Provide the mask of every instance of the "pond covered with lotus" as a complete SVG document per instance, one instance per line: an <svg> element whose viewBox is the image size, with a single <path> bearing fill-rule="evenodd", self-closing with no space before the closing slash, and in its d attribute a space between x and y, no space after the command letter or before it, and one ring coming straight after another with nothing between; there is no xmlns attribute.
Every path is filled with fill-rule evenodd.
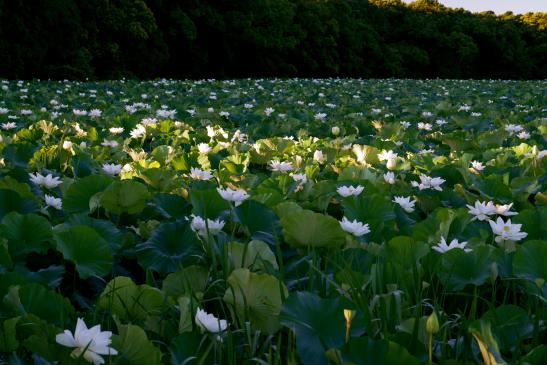
<svg viewBox="0 0 547 365"><path fill-rule="evenodd" d="M108 363L123 364L473 364L542 364L547 356L545 318L547 263L547 82L476 80L247 79L235 80L74 82L70 81L1 81L0 118L0 364Z"/></svg>

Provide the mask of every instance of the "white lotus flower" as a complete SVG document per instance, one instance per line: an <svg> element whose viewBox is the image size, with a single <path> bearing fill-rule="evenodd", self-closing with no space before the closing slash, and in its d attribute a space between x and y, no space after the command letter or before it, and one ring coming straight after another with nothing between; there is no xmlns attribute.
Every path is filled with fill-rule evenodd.
<svg viewBox="0 0 547 365"><path fill-rule="evenodd" d="M52 196L46 194L44 197L46 206L49 207L56 208L54 209L61 210L62 208L62 201L60 198L56 198Z"/></svg>
<svg viewBox="0 0 547 365"><path fill-rule="evenodd" d="M523 128L521 125L512 124L509 124L505 125L505 131L506 131L512 135L520 132L524 129Z"/></svg>
<svg viewBox="0 0 547 365"><path fill-rule="evenodd" d="M416 200L411 200L411 198L409 197L395 196L393 202L394 202L400 205L406 212L411 213L415 210L414 207Z"/></svg>
<svg viewBox="0 0 547 365"><path fill-rule="evenodd" d="M528 132L524 131L521 131L521 132L517 134L517 137L521 139L525 139L525 140L530 138L531 136Z"/></svg>
<svg viewBox="0 0 547 365"><path fill-rule="evenodd" d="M337 126L333 126L331 129L331 133L336 136L340 134L340 128Z"/></svg>
<svg viewBox="0 0 547 365"><path fill-rule="evenodd" d="M489 223L493 232L495 236L495 241L498 243L509 240L510 241L518 241L526 237L528 233L520 231L522 224L512 224L510 218L505 223L502 218L498 217L496 221L489 220Z"/></svg>
<svg viewBox="0 0 547 365"><path fill-rule="evenodd" d="M412 181L411 184L414 187L418 187L420 191L421 190L428 189L432 189L440 191L443 189L439 186L445 182L445 180L439 177L430 177L423 174L420 174L419 179L420 177L420 182Z"/></svg>
<svg viewBox="0 0 547 365"><path fill-rule="evenodd" d="M400 123L403 128L406 129L411 126L411 123L406 121L401 121Z"/></svg>
<svg viewBox="0 0 547 365"><path fill-rule="evenodd" d="M100 144L105 147L115 148L119 146L119 143L117 141L113 140L111 140L103 139L103 142Z"/></svg>
<svg viewBox="0 0 547 365"><path fill-rule="evenodd" d="M273 171L285 172L293 170L292 163L287 161L281 162L278 160L272 160L270 163L270 165Z"/></svg>
<svg viewBox="0 0 547 365"><path fill-rule="evenodd" d="M245 190L241 189L235 189L227 188L225 189L217 188L218 193L219 193L224 200L231 201L235 203L235 206L239 206L242 202L248 198L249 198L249 195Z"/></svg>
<svg viewBox="0 0 547 365"><path fill-rule="evenodd" d="M37 185L44 187L47 189L51 189L56 187L61 184L62 184L62 181L60 181L59 177L53 177L51 173L46 176L44 176L38 173L33 174L31 173L30 172L29 176L32 182Z"/></svg>
<svg viewBox="0 0 547 365"><path fill-rule="evenodd" d="M385 182L389 184L395 184L395 174L392 172L390 171L383 175L383 177Z"/></svg>
<svg viewBox="0 0 547 365"><path fill-rule="evenodd" d="M226 330L227 326L227 321L223 319L219 319L212 314L206 312L198 307L195 317L195 322L197 326L206 331L212 333L218 333Z"/></svg>
<svg viewBox="0 0 547 365"><path fill-rule="evenodd" d="M109 128L109 132L114 135L123 133L124 129L123 127L111 127L113 128Z"/></svg>
<svg viewBox="0 0 547 365"><path fill-rule="evenodd" d="M316 161L320 164L323 164L325 161L325 157L322 151L321 150L317 150L314 152L313 159Z"/></svg>
<svg viewBox="0 0 547 365"><path fill-rule="evenodd" d="M468 252L472 251L472 249L466 248L467 242L460 242L459 243L457 239L453 239L448 246L444 237L441 237L441 241L436 245L438 246L433 246L432 249L440 253L444 253L450 250L457 248L462 249L466 252Z"/></svg>
<svg viewBox="0 0 547 365"><path fill-rule="evenodd" d="M351 186L342 186L337 188L337 193L343 197L356 196L358 196L364 189L364 187L360 185L355 186L357 187Z"/></svg>
<svg viewBox="0 0 547 365"><path fill-rule="evenodd" d="M378 156L379 160L382 161L387 161L386 165L389 170L391 170L395 168L397 159L398 159L398 154L393 152L392 150L387 151L383 150L382 151Z"/></svg>
<svg viewBox="0 0 547 365"><path fill-rule="evenodd" d="M495 205L496 213L496 214L506 216L511 216L519 214L516 212L511 212L510 210L513 205L513 203L509 204L501 205Z"/></svg>
<svg viewBox="0 0 547 365"><path fill-rule="evenodd" d="M325 113L317 113L314 115L314 119L317 120L321 121L325 121L325 120L327 116L327 114Z"/></svg>
<svg viewBox="0 0 547 365"><path fill-rule="evenodd" d="M485 167L482 162L474 160L475 161L471 161L472 168L479 172L483 170Z"/></svg>
<svg viewBox="0 0 547 365"><path fill-rule="evenodd" d="M479 221L483 221L488 220L490 215L494 215L497 211L496 208L492 202L485 202L475 201L474 206L466 205L469 210L469 214L473 215L472 221L478 219Z"/></svg>
<svg viewBox="0 0 547 365"><path fill-rule="evenodd" d="M296 173L291 175L294 181L295 180L296 182L300 182L301 184L305 184L307 181L307 175L304 173L300 174L296 174Z"/></svg>
<svg viewBox="0 0 547 365"><path fill-rule="evenodd" d="M6 130L10 130L16 128L17 126L15 122L6 122L1 124L2 129Z"/></svg>
<svg viewBox="0 0 547 365"><path fill-rule="evenodd" d="M431 131L432 129L432 125L429 123L419 122L417 125L418 129L422 130Z"/></svg>
<svg viewBox="0 0 547 365"><path fill-rule="evenodd" d="M264 111L267 117L268 116L269 116L276 110L271 107L269 107L264 110Z"/></svg>
<svg viewBox="0 0 547 365"><path fill-rule="evenodd" d="M102 111L98 109L91 109L88 115L91 117L96 118L96 117L100 117L102 115Z"/></svg>
<svg viewBox="0 0 547 365"><path fill-rule="evenodd" d="M213 149L206 143L199 143L197 147L198 147L199 152L202 154L207 154Z"/></svg>
<svg viewBox="0 0 547 365"><path fill-rule="evenodd" d="M354 235L354 236L359 237L366 234L370 233L369 225L368 224L357 221L356 219L352 221L348 220L346 217L342 217L344 218L340 221L340 225L343 230Z"/></svg>
<svg viewBox="0 0 547 365"><path fill-rule="evenodd" d="M190 173L190 177L195 180L208 180L214 177L211 171L207 170L202 170L198 168L191 168Z"/></svg>
<svg viewBox="0 0 547 365"><path fill-rule="evenodd" d="M111 176L113 176L117 175L121 172L122 168L122 165L118 164L108 164L106 163L102 165L102 170L107 174Z"/></svg>
<svg viewBox="0 0 547 365"><path fill-rule="evenodd" d="M78 358L82 357L89 362L95 365L105 364L105 361L101 355L116 355L118 351L111 347L110 348L112 332L108 331L101 331L100 324L88 329L82 318L78 318L76 327L73 335L69 330L66 330L62 333L56 335L56 342L63 346L75 348L71 354L71 358Z"/></svg>
<svg viewBox="0 0 547 365"><path fill-rule="evenodd" d="M131 138L139 138L145 135L146 134L146 130L144 126L140 124L137 124L133 130L131 130L130 134Z"/></svg>
<svg viewBox="0 0 547 365"><path fill-rule="evenodd" d="M221 231L225 224L223 220L218 219L214 220L209 219L208 218L206 222L202 217L198 216L192 215L191 229L195 231L199 235L203 237L207 235L207 230L210 234L215 235Z"/></svg>

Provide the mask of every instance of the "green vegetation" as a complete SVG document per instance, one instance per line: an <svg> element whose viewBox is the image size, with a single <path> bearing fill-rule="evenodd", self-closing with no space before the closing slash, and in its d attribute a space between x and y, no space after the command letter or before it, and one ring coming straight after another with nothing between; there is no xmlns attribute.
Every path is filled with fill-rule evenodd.
<svg viewBox="0 0 547 365"><path fill-rule="evenodd" d="M479 14L445 8L433 0L420 0L408 6L397 0L295 0L244 0L232 1L189 0L48 0L38 1L0 0L0 76L9 78L98 79L169 77L181 78L301 77L328 77L482 78L547 79L547 13L531 13L523 15L483 13Z"/></svg>

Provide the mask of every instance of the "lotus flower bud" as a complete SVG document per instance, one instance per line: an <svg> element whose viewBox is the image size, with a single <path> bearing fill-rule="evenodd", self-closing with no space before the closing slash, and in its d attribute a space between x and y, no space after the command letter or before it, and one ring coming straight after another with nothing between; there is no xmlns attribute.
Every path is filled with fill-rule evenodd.
<svg viewBox="0 0 547 365"><path fill-rule="evenodd" d="M434 310L428 318L427 317L426 326L426 331L430 334L434 334L438 332L439 330L439 323L438 318L435 311Z"/></svg>

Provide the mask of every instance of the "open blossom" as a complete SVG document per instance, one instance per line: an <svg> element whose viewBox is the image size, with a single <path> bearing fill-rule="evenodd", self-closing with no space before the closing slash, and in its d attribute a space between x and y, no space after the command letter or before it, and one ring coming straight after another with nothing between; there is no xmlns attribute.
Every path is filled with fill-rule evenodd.
<svg viewBox="0 0 547 365"><path fill-rule="evenodd" d="M518 138L523 139L529 139L531 135L527 132L525 131L521 131L521 132L517 134Z"/></svg>
<svg viewBox="0 0 547 365"><path fill-rule="evenodd" d="M190 173L190 177L195 180L209 180L209 179L213 178L212 172L208 170L202 170L198 168L191 168Z"/></svg>
<svg viewBox="0 0 547 365"><path fill-rule="evenodd" d="M293 169L292 164L291 162L286 162L288 161L281 162L278 160L274 160L270 162L270 165L273 171L285 172L290 171Z"/></svg>
<svg viewBox="0 0 547 365"><path fill-rule="evenodd" d="M354 235L354 236L359 237L366 234L370 233L369 225L365 223L360 222L356 220L351 221L346 218L347 217L342 217L344 218L340 221L340 225L343 230Z"/></svg>
<svg viewBox="0 0 547 365"><path fill-rule="evenodd" d="M506 131L512 135L520 132L524 129L523 128L521 125L512 124L509 124L505 125L505 131Z"/></svg>
<svg viewBox="0 0 547 365"><path fill-rule="evenodd" d="M353 186L342 186L337 188L337 193L343 197L356 196L358 196L364 190L364 186L359 185L355 187Z"/></svg>
<svg viewBox="0 0 547 365"><path fill-rule="evenodd" d="M406 121L401 121L400 123L403 128L406 129L411 126L411 123Z"/></svg>
<svg viewBox="0 0 547 365"><path fill-rule="evenodd" d="M212 148L206 143L199 143L197 147L198 147L198 151L202 154L206 154L210 152Z"/></svg>
<svg viewBox="0 0 547 365"><path fill-rule="evenodd" d="M473 215L474 217L472 221L477 219L481 221L488 220L490 215L496 214L496 208L492 202L487 202L475 201L474 206L468 205L467 206L469 210L469 214Z"/></svg>
<svg viewBox="0 0 547 365"><path fill-rule="evenodd" d="M457 248L462 249L466 252L468 252L472 251L472 249L466 248L467 242L460 242L459 243L457 239L453 239L448 246L444 237L441 237L441 241L437 245L432 247L432 249L440 253L444 253L450 250Z"/></svg>
<svg viewBox="0 0 547 365"><path fill-rule="evenodd" d="M212 333L218 333L226 330L227 326L227 321L223 319L219 319L212 314L206 312L198 307L195 317L195 322L197 326L206 331Z"/></svg>
<svg viewBox="0 0 547 365"><path fill-rule="evenodd" d="M307 177L305 173L300 174L296 174L296 173L291 175L294 181L299 182L302 184L305 184L307 181Z"/></svg>
<svg viewBox="0 0 547 365"><path fill-rule="evenodd" d="M511 212L510 210L513 205L513 203L509 204L501 205L496 204L495 206L495 210L496 214L506 216L511 216L519 214L515 212Z"/></svg>
<svg viewBox="0 0 547 365"><path fill-rule="evenodd" d="M479 172L483 170L485 168L482 162L481 162L474 160L475 161L471 161L472 168Z"/></svg>
<svg viewBox="0 0 547 365"><path fill-rule="evenodd" d="M314 119L317 120L321 121L325 121L325 120L327 116L327 114L325 113L317 113L314 115Z"/></svg>
<svg viewBox="0 0 547 365"><path fill-rule="evenodd" d="M445 182L445 180L439 177L430 177L423 174L420 174L419 179L420 177L420 182L412 181L411 184L414 187L418 187L420 191L421 190L428 189L432 189L440 191L443 189L439 186Z"/></svg>
<svg viewBox="0 0 547 365"><path fill-rule="evenodd" d="M100 117L102 115L102 111L98 109L92 109L90 110L88 115L91 117Z"/></svg>
<svg viewBox="0 0 547 365"><path fill-rule="evenodd" d="M56 198L52 196L46 194L44 197L46 206L49 207L56 208L54 209L61 210L62 208L62 201L60 198Z"/></svg>
<svg viewBox="0 0 547 365"><path fill-rule="evenodd" d="M390 171L383 175L383 177L385 182L389 184L395 184L395 174L392 172Z"/></svg>
<svg viewBox="0 0 547 365"><path fill-rule="evenodd" d="M416 200L411 200L411 198L409 197L395 196L393 202L394 202L400 205L406 212L410 213L414 211L414 206L416 202Z"/></svg>
<svg viewBox="0 0 547 365"><path fill-rule="evenodd" d="M235 206L239 206L242 202L248 198L249 198L249 195L245 190L241 189L235 189L227 188L225 189L217 188L218 193L219 193L224 200L231 201L235 203Z"/></svg>
<svg viewBox="0 0 547 365"><path fill-rule="evenodd" d="M16 128L17 126L15 122L6 122L1 124L2 129L6 130L10 130Z"/></svg>
<svg viewBox="0 0 547 365"><path fill-rule="evenodd" d="M113 128L109 128L109 132L112 134L119 134L123 133L124 129L123 127L111 127Z"/></svg>
<svg viewBox="0 0 547 365"><path fill-rule="evenodd" d="M105 361L101 355L117 355L117 351L111 347L111 340L112 332L108 331L101 331L100 324L88 329L83 319L78 318L74 334L68 330L64 330L64 332L56 335L56 342L67 347L75 348L71 354L71 358L78 358L82 357L87 361L96 365L104 364Z"/></svg>
<svg viewBox="0 0 547 365"><path fill-rule="evenodd" d="M137 124L133 130L131 130L130 134L131 138L138 138L143 136L146 134L146 130L144 126L140 124Z"/></svg>
<svg viewBox="0 0 547 365"><path fill-rule="evenodd" d="M387 161L386 165L389 170L391 170L395 168L397 159L398 159L398 154L393 152L392 150L387 151L383 150L379 155L378 153L378 157L380 161Z"/></svg>
<svg viewBox="0 0 547 365"><path fill-rule="evenodd" d="M489 223L493 232L495 236L495 241L498 243L509 240L510 241L519 241L527 236L527 232L520 232L522 224L512 224L510 218L505 223L502 218L498 217L496 221L489 220Z"/></svg>
<svg viewBox="0 0 547 365"><path fill-rule="evenodd" d="M276 110L271 107L269 107L264 110L264 111L267 117L268 116L269 116Z"/></svg>
<svg viewBox="0 0 547 365"><path fill-rule="evenodd" d="M30 173L29 176L31 181L35 184L46 188L47 189L51 189L56 187L61 184L62 184L62 181L60 181L59 177L53 177L51 173L46 176L44 176L38 173L33 173L35 174Z"/></svg>
<svg viewBox="0 0 547 365"><path fill-rule="evenodd" d="M429 123L419 122L417 125L418 129L422 130L431 131L432 129L432 125Z"/></svg>
<svg viewBox="0 0 547 365"><path fill-rule="evenodd" d="M206 222L202 217L198 216L192 215L191 228L193 230L199 235L203 237L207 235L207 230L210 234L215 235L221 231L225 224L223 220L218 219L214 220L208 218Z"/></svg>
<svg viewBox="0 0 547 365"><path fill-rule="evenodd" d="M107 174L111 176L113 176L117 175L121 172L122 168L122 165L118 164L108 164L106 163L102 165L102 170Z"/></svg>
<svg viewBox="0 0 547 365"><path fill-rule="evenodd" d="M106 147L115 148L119 146L119 143L117 141L113 140L111 140L103 139L103 143L102 141L101 145Z"/></svg>

